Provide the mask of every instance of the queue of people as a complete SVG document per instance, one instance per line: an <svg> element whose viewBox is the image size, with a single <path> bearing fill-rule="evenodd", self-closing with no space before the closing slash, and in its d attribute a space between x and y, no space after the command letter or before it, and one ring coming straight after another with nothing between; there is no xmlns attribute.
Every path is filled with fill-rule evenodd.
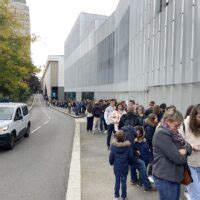
<svg viewBox="0 0 200 200"><path fill-rule="evenodd" d="M127 104L123 101L118 104L114 98L109 101L101 100L94 103L90 102L87 106L86 112L87 118L87 131L94 133L99 132L103 133L107 132L106 146L110 152L109 159L110 164L114 166L115 182L114 196L115 200L120 199L120 182L122 186L121 200L127 199L127 186L126 184L129 170L130 168L130 181L132 185L142 186L145 191L158 191L161 200L180 200L181 183L185 183L188 195L191 200L200 200L200 105L191 105L188 109L184 120L182 113L176 109L174 105L168 106L164 103L159 106L153 101L149 102L149 107L145 110L144 106L140 105L136 105L134 101L129 101ZM186 171L192 180L186 183L184 181ZM148 180L152 176L155 184L153 184Z"/></svg>

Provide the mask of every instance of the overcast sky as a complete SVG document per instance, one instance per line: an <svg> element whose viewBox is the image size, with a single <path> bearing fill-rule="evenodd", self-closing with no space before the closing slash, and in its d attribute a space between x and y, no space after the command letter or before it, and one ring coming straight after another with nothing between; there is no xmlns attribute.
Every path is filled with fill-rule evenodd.
<svg viewBox="0 0 200 200"><path fill-rule="evenodd" d="M31 33L35 33L39 38L37 42L32 45L32 58L35 65L39 66L45 64L48 55L63 55L64 51L64 42L66 39L80 12L85 12L106 15L110 16L117 6L119 0L27 0L27 5L29 6L31 23Z"/></svg>

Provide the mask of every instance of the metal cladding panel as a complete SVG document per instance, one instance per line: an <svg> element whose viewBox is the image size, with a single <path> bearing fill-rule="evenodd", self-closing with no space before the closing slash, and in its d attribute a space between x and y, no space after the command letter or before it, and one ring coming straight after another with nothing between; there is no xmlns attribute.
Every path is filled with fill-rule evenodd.
<svg viewBox="0 0 200 200"><path fill-rule="evenodd" d="M200 22L199 24L200 18L200 7L199 0L195 0L194 3L194 34L194 44L193 61L193 81L196 82L199 80L200 80L200 55L199 51L200 45L200 36L199 38L200 32Z"/></svg>
<svg viewBox="0 0 200 200"><path fill-rule="evenodd" d="M166 67L167 69L166 74L167 72L166 80L166 84L168 85L173 84L174 67L173 64L173 55L174 47L173 49L174 41L173 32L174 28L173 13L173 2L172 2L164 9L167 9L167 40L166 45L167 43L166 49L167 47L167 52Z"/></svg>
<svg viewBox="0 0 200 200"><path fill-rule="evenodd" d="M184 3L184 14L183 31L183 77L182 82L184 83L188 83L192 81L192 68L191 51L193 49L191 49L193 45L192 44L192 30L193 26L192 19L192 8L193 0L185 0Z"/></svg>
<svg viewBox="0 0 200 200"><path fill-rule="evenodd" d="M181 108L193 99L184 99L183 102L177 103L183 97L185 93L197 91L198 86L185 86L191 83L200 82L200 55L199 51L200 45L200 0L171 0L167 1L163 0L161 5L161 0L121 0L115 12L102 23L101 19L96 21L87 29L81 29L83 37L76 48L72 50L70 45L68 50L67 41L65 45L65 89L77 91L98 91L99 93L104 91L119 94L120 98L124 95L128 97L133 94L137 96L140 101L156 99L156 101L161 103L176 104ZM70 43L77 44L74 38ZM199 96L194 94L196 100ZM70 55L66 56L70 50Z"/></svg>
<svg viewBox="0 0 200 200"><path fill-rule="evenodd" d="M182 1L184 0L181 0L178 2L175 1L175 17L174 22L175 20L174 31L174 56L173 60L174 64L174 83L177 84L181 83L182 81L181 75L182 71L182 49L183 31L183 20L182 5Z"/></svg>
<svg viewBox="0 0 200 200"><path fill-rule="evenodd" d="M166 9L157 15L160 15L160 44L159 67L160 68L159 73L159 85L165 85L166 69L166 47L167 27L167 13Z"/></svg>

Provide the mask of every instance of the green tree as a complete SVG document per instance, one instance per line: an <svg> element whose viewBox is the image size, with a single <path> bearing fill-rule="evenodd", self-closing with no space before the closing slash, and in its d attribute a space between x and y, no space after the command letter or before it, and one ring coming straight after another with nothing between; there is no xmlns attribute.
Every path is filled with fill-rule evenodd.
<svg viewBox="0 0 200 200"><path fill-rule="evenodd" d="M31 74L36 73L38 69L32 64L30 54L30 46L32 38L31 38L30 34L26 35L23 31L23 27L17 19L14 14L10 8L7 0L0 0L0 96L11 98L14 101L23 101L27 98L31 91L29 87L28 80L30 80Z"/></svg>

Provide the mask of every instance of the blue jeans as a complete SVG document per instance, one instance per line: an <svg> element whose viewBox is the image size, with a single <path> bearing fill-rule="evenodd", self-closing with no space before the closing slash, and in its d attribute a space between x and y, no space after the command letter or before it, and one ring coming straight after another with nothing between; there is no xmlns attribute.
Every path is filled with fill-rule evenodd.
<svg viewBox="0 0 200 200"><path fill-rule="evenodd" d="M143 184L145 189L147 189L151 188L151 184L148 178L147 173L145 162L140 159L134 158L131 166L131 180L133 181L137 181L138 179L136 172L136 168L139 172L141 181Z"/></svg>
<svg viewBox="0 0 200 200"><path fill-rule="evenodd" d="M178 183L173 182L165 180L160 179L154 176L154 180L156 187L158 190L160 198L160 200L179 200L180 198L180 184Z"/></svg>
<svg viewBox="0 0 200 200"><path fill-rule="evenodd" d="M107 125L105 121L104 116L102 117L100 117L100 130L103 131L107 130Z"/></svg>
<svg viewBox="0 0 200 200"><path fill-rule="evenodd" d="M122 185L122 192L121 196L122 198L126 198L127 194L127 187L126 185L127 177L125 177L115 176L115 198L119 198L120 196L119 192L120 190L120 181Z"/></svg>
<svg viewBox="0 0 200 200"><path fill-rule="evenodd" d="M192 182L191 184L187 186L188 193L190 197L191 200L199 200L200 198L200 167L194 168L196 167L191 167L190 165L190 168L193 180L193 184Z"/></svg>

